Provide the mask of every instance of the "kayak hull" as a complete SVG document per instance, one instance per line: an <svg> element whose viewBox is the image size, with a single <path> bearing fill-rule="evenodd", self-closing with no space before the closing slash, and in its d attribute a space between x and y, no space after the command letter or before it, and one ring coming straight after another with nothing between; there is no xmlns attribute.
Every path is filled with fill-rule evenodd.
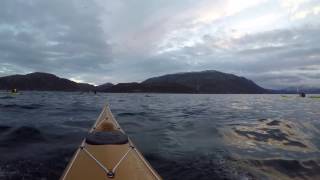
<svg viewBox="0 0 320 180"><path fill-rule="evenodd" d="M129 138L128 143L117 145L93 145L87 144L84 140L71 160L61 178L61 180L83 180L87 179L102 180L108 179L121 180L140 180L145 179L147 180L162 179L144 158L142 155L134 145ZM104 107L104 108L96 122L90 131L90 132L97 131L120 131L124 132L114 118L108 106ZM104 167L111 170L119 163L114 172L114 177L108 177L106 171L102 168ZM85 147L85 150L89 152L90 154L89 156L81 147ZM90 155L92 155L97 161L94 160ZM100 163L103 167L98 164ZM121 161L122 157L124 159Z"/></svg>

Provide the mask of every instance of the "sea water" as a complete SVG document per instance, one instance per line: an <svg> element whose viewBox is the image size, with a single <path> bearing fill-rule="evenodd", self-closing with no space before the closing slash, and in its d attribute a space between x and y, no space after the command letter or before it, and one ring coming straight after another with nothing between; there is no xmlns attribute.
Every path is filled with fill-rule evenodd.
<svg viewBox="0 0 320 180"><path fill-rule="evenodd" d="M230 95L196 94L123 94L67 92L43 92L31 91L12 94L1 90L0 95L0 179L58 179L75 151L97 118L104 105L108 103L118 122L135 143L146 158L164 179L283 179L287 178L308 179L316 179L320 177L320 100L313 98L300 98L295 95Z"/></svg>

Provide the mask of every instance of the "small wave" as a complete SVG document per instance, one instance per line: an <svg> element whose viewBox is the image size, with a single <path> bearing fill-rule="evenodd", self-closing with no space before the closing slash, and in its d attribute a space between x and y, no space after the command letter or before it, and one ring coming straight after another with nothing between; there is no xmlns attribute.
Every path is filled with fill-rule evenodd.
<svg viewBox="0 0 320 180"><path fill-rule="evenodd" d="M250 110L251 108L251 107L238 103L232 103L230 107L233 109L242 110Z"/></svg>
<svg viewBox="0 0 320 180"><path fill-rule="evenodd" d="M0 99L13 99L15 97L11 96L2 96L4 97L0 97Z"/></svg>
<svg viewBox="0 0 320 180"><path fill-rule="evenodd" d="M62 124L64 124L70 126L84 127L88 127L87 128L91 126L92 125L92 121L67 121Z"/></svg>
<svg viewBox="0 0 320 180"><path fill-rule="evenodd" d="M143 116L147 114L146 112L139 112L135 113L120 113L117 115L121 117L130 116Z"/></svg>
<svg viewBox="0 0 320 180"><path fill-rule="evenodd" d="M318 99L320 99L320 96L309 96L309 98Z"/></svg>
<svg viewBox="0 0 320 180"><path fill-rule="evenodd" d="M76 112L82 112L80 113L87 112L96 112L96 109L85 107L74 107L70 109L62 108L60 109L66 110L66 111L75 113Z"/></svg>
<svg viewBox="0 0 320 180"><path fill-rule="evenodd" d="M281 121L277 120L273 120L271 121L267 123L265 123L269 126L276 126L280 125Z"/></svg>
<svg viewBox="0 0 320 180"><path fill-rule="evenodd" d="M28 110L34 109L38 109L42 107L44 105L38 104L31 104L27 105L11 104L0 104L0 108L9 109L30 109Z"/></svg>
<svg viewBox="0 0 320 180"><path fill-rule="evenodd" d="M59 179L64 168L71 158L73 153L74 153L74 149L67 148L69 149L60 149L49 153L46 158L39 156L26 157L22 156L16 159L5 160L1 159L0 164L0 179L16 180L25 179L33 179L50 180Z"/></svg>
<svg viewBox="0 0 320 180"><path fill-rule="evenodd" d="M127 127L135 127L140 128L144 125L143 124L136 122L132 122L134 121L130 122L127 122L123 124Z"/></svg>
<svg viewBox="0 0 320 180"><path fill-rule="evenodd" d="M40 130L36 128L28 126L23 126L18 128L17 128L10 131L0 140L0 144L3 144L7 146L14 146L18 145L22 143L29 143L45 141L45 137L44 136Z"/></svg>
<svg viewBox="0 0 320 180"><path fill-rule="evenodd" d="M314 144L312 140L310 140L311 136L305 132L301 126L297 123L291 121L285 120L259 119L256 123L237 125L232 126L231 131L227 130L224 136L225 141L241 149L256 149L259 147L266 147L279 150L280 149L292 152L319 152L318 148ZM268 151L264 153L269 153Z"/></svg>
<svg viewBox="0 0 320 180"><path fill-rule="evenodd" d="M4 125L0 125L0 134L5 132L11 129L12 127Z"/></svg>
<svg viewBox="0 0 320 180"><path fill-rule="evenodd" d="M213 157L204 155L196 156L192 156L181 158L176 158L170 159L161 157L154 154L145 154L145 156L150 162L159 172L162 175L163 179L173 179L174 176L177 179L191 180L196 179L210 180L214 179L219 180L225 179L225 180L248 179L254 179L253 175L241 169L234 168L231 164L227 162L222 158Z"/></svg>
<svg viewBox="0 0 320 180"><path fill-rule="evenodd" d="M182 124L183 128L188 128L189 129L194 127L195 123L194 121L187 121Z"/></svg>
<svg viewBox="0 0 320 180"><path fill-rule="evenodd" d="M183 109L182 112L183 114L188 116L193 115L199 115L205 113L205 111L208 109L203 109L199 108L201 109Z"/></svg>
<svg viewBox="0 0 320 180"><path fill-rule="evenodd" d="M260 169L262 173L267 175L270 177L274 176L278 178L279 179L287 179L288 177L291 179L318 179L320 176L320 159L308 160L299 160L277 159L269 159L267 160L249 160L250 165Z"/></svg>

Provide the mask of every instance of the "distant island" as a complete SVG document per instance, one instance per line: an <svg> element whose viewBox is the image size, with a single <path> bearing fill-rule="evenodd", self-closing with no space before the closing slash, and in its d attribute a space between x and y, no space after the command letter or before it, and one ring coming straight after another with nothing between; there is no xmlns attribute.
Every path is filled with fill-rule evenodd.
<svg viewBox="0 0 320 180"><path fill-rule="evenodd" d="M136 82L128 83L119 83L117 84L107 83L97 86L85 83L78 83L67 79L61 78L49 73L36 72L24 75L15 75L0 77L0 90L10 90L15 88L19 90L55 91L92 91L118 93L141 93L145 92L160 93L192 93L225 94L251 94L274 93L292 93L292 91L279 91L264 89L252 81L246 78L213 70L206 70L208 71L190 72L171 74L150 78L140 83Z"/></svg>

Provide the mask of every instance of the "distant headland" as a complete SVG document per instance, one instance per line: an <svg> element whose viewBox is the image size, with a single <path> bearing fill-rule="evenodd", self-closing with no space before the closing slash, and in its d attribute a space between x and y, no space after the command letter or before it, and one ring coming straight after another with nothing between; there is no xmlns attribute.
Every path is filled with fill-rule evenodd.
<svg viewBox="0 0 320 180"><path fill-rule="evenodd" d="M0 89L5 90L15 89L22 90L51 91L96 91L101 92L124 93L137 93L141 92L164 93L192 93L225 94L252 94L275 93L282 93L282 91L269 90L261 87L252 81L246 78L213 70L206 70L208 71L190 72L171 74L150 78L140 83L136 82L112 84L113 83L107 83L97 86L85 83L79 83L47 73L40 72L36 72L24 75L15 75L0 77Z"/></svg>

